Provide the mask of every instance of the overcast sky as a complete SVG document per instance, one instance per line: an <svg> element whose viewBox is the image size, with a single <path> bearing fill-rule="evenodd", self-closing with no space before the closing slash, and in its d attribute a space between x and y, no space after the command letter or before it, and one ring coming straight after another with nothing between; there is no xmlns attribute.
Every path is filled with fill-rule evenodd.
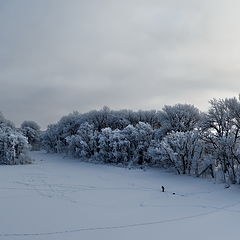
<svg viewBox="0 0 240 240"><path fill-rule="evenodd" d="M84 112L106 105L113 109L161 109L164 104L187 103L194 104L202 110L207 110L209 99L237 96L240 91L240 0L91 0L0 0L0 109L7 118L13 120L17 125L24 120L36 120L44 129L47 124L55 122L62 116L76 110Z"/></svg>

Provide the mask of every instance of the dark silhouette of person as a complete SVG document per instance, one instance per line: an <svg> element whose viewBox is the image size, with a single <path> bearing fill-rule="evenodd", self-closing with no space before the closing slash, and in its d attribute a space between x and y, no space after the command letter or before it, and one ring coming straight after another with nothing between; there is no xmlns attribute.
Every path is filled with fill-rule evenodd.
<svg viewBox="0 0 240 240"><path fill-rule="evenodd" d="M162 190L162 192L165 192L165 187L163 186L161 186Z"/></svg>

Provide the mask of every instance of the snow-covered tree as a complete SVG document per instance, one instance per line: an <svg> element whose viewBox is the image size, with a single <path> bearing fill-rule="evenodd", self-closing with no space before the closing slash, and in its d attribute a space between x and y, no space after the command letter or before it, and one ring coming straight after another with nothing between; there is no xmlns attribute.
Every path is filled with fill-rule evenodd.
<svg viewBox="0 0 240 240"><path fill-rule="evenodd" d="M137 163L141 165L149 161L148 157L147 152L151 142L153 135L153 131L151 126L147 123L140 122L136 125L137 135L137 146L136 150L137 156Z"/></svg>
<svg viewBox="0 0 240 240"><path fill-rule="evenodd" d="M5 164L9 165L18 164L23 164L27 162L29 162L29 157L27 156L27 152L29 148L28 142L26 137L23 136L20 131L19 132L16 128L12 127L12 124L1 122L0 125L0 164Z"/></svg>
<svg viewBox="0 0 240 240"><path fill-rule="evenodd" d="M123 129L123 133L128 141L130 142L130 146L129 153L128 152L129 157L128 157L133 163L141 165L146 163L147 161L148 163L148 158L147 151L149 146L152 139L153 133L152 127L148 124L147 123L139 122L135 127L131 125L130 125Z"/></svg>
<svg viewBox="0 0 240 240"><path fill-rule="evenodd" d="M204 153L205 149L204 144L200 138L198 131L192 130L194 131L180 132L174 132L164 137L162 141L158 140L153 140L149 148L148 153L151 157L153 162L158 164L163 167L176 169L177 173L182 174L191 174L198 175L204 168Z"/></svg>
<svg viewBox="0 0 240 240"><path fill-rule="evenodd" d="M41 136L40 127L36 122L32 121L24 121L21 125L21 130L24 136L26 136L28 140L28 142L31 146L31 150L40 150L40 138Z"/></svg>
<svg viewBox="0 0 240 240"><path fill-rule="evenodd" d="M77 157L89 158L93 156L97 151L97 141L98 135L93 125L86 122L86 123L81 124L76 134L71 136L67 136L66 140L68 144L69 153Z"/></svg>
<svg viewBox="0 0 240 240"><path fill-rule="evenodd" d="M117 129L113 131L112 132L110 139L110 149L112 150L112 154L113 160L115 163L127 163L129 160L129 156L130 142L124 134L122 130L119 130Z"/></svg>
<svg viewBox="0 0 240 240"><path fill-rule="evenodd" d="M65 148L63 147L65 146L61 140L60 141L61 134L60 136L59 131L58 124L50 124L47 129L43 134L42 139L42 145L44 149L48 152L52 152L59 153L64 152Z"/></svg>
<svg viewBox="0 0 240 240"><path fill-rule="evenodd" d="M88 119L87 121L90 123L94 124L94 125L98 131L102 131L100 130L107 127L110 127L109 124L110 126L109 122L111 122L112 115L111 112L110 108L106 106L104 106L103 109L102 109L98 111L95 110L90 112L86 114Z"/></svg>
<svg viewBox="0 0 240 240"><path fill-rule="evenodd" d="M184 132L194 130L197 126L197 125L201 118L201 114L199 110L195 107L193 105L185 104L177 104L173 106L171 106L165 105L162 112L160 113L161 125L161 129L160 127L163 136L171 132Z"/></svg>
<svg viewBox="0 0 240 240"><path fill-rule="evenodd" d="M102 129L99 135L99 157L101 160L102 161L108 163L112 162L114 157L113 154L113 149L111 144L112 134L112 129L110 128L105 128L103 129Z"/></svg>
<svg viewBox="0 0 240 240"><path fill-rule="evenodd" d="M205 141L215 161L216 168L221 169L223 173L223 180L228 182L233 183L239 182L239 174L240 158L239 154L240 142L240 103L239 99L235 98L228 98L224 99L214 99L210 101L211 106L207 113L204 116L201 124L201 128L203 132L204 141Z"/></svg>
<svg viewBox="0 0 240 240"><path fill-rule="evenodd" d="M148 157L147 152L149 146L152 138L153 131L150 125L145 123L140 122L135 126L129 125L121 130L117 129L113 130L111 128L107 128L103 129L99 135L99 155L103 162L125 163L129 163L142 165L148 161Z"/></svg>
<svg viewBox="0 0 240 240"><path fill-rule="evenodd" d="M34 129L36 131L40 131L40 126L34 121L29 121L25 120L21 125L21 128L27 128L28 127Z"/></svg>
<svg viewBox="0 0 240 240"><path fill-rule="evenodd" d="M9 126L10 128L14 128L15 127L13 123L13 122L10 121L6 119L2 113L1 111L0 113L0 124L4 124L5 126Z"/></svg>
<svg viewBox="0 0 240 240"><path fill-rule="evenodd" d="M95 110L82 114L76 111L68 115L63 117L55 124L49 126L47 130L43 136L44 147L47 151L60 152L68 152L68 144L66 140L69 136L72 136L76 134L81 124L87 122L93 126L100 133L102 129L110 127L113 130L117 129L121 130L125 128L129 125L136 126L140 122L142 122L150 124L152 128L157 128L161 125L160 122L160 112L154 111L155 110L147 111L141 111L135 112L131 110L120 110L118 111L109 109L108 107L103 107L103 109Z"/></svg>

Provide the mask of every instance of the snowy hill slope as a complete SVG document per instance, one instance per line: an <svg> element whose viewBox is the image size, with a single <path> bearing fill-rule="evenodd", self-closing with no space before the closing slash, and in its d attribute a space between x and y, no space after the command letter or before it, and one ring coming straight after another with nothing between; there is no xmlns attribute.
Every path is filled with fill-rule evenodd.
<svg viewBox="0 0 240 240"><path fill-rule="evenodd" d="M64 158L60 155L48 154L41 152L33 152L32 156L35 160L33 164L21 166L0 166L0 239L38 239L44 240L53 239L60 240L85 239L112 239L116 240L129 239L196 239L219 239L238 239L240 232L239 226L240 218L240 190L238 186L234 186L229 189L224 189L224 185L214 183L208 180L200 179L184 176L176 176L158 169L150 169L146 171L138 170L131 170L109 166L86 163L82 163L74 159ZM166 188L166 192L162 193L160 189L163 184Z"/></svg>

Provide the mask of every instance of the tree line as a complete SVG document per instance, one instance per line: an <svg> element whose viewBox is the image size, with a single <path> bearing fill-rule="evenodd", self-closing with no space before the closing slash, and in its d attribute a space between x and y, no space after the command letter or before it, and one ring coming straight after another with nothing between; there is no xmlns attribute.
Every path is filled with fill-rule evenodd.
<svg viewBox="0 0 240 240"><path fill-rule="evenodd" d="M128 166L153 166L172 169L179 174L185 174L197 176L212 177L230 183L240 183L240 177L240 102L239 98L216 99L209 101L210 107L206 113L200 111L195 106L187 104L177 104L173 106L165 106L161 111L137 111L125 110L115 111L105 107L98 111L97 110L82 114L75 112L63 117L55 124L49 125L47 131L43 134L42 142L44 149L50 152L65 153L75 157L87 160L104 162Z"/></svg>
<svg viewBox="0 0 240 240"><path fill-rule="evenodd" d="M24 121L21 126L21 128L16 128L14 124L10 121L5 118L0 111L0 165L8 165L23 164L30 163L31 161L28 155L28 150L39 150L41 147L41 133L39 125L33 121Z"/></svg>
<svg viewBox="0 0 240 240"><path fill-rule="evenodd" d="M61 118L57 123L49 125L46 131L42 132L37 124L31 121L26 121L22 124L20 129L15 128L13 124L0 115L0 164L15 164L23 161L24 157L29 149L36 150L42 148L49 152L64 153L85 160L131 167L138 166L152 166L170 169L179 174L183 174L214 178L229 183L240 183L240 98L233 97L224 99L214 99L209 101L210 105L207 112L202 112L193 105L185 104L177 104L173 106L164 106L162 110L140 111L122 110L116 111L105 107L100 110L96 110L85 113L74 112Z"/></svg>

